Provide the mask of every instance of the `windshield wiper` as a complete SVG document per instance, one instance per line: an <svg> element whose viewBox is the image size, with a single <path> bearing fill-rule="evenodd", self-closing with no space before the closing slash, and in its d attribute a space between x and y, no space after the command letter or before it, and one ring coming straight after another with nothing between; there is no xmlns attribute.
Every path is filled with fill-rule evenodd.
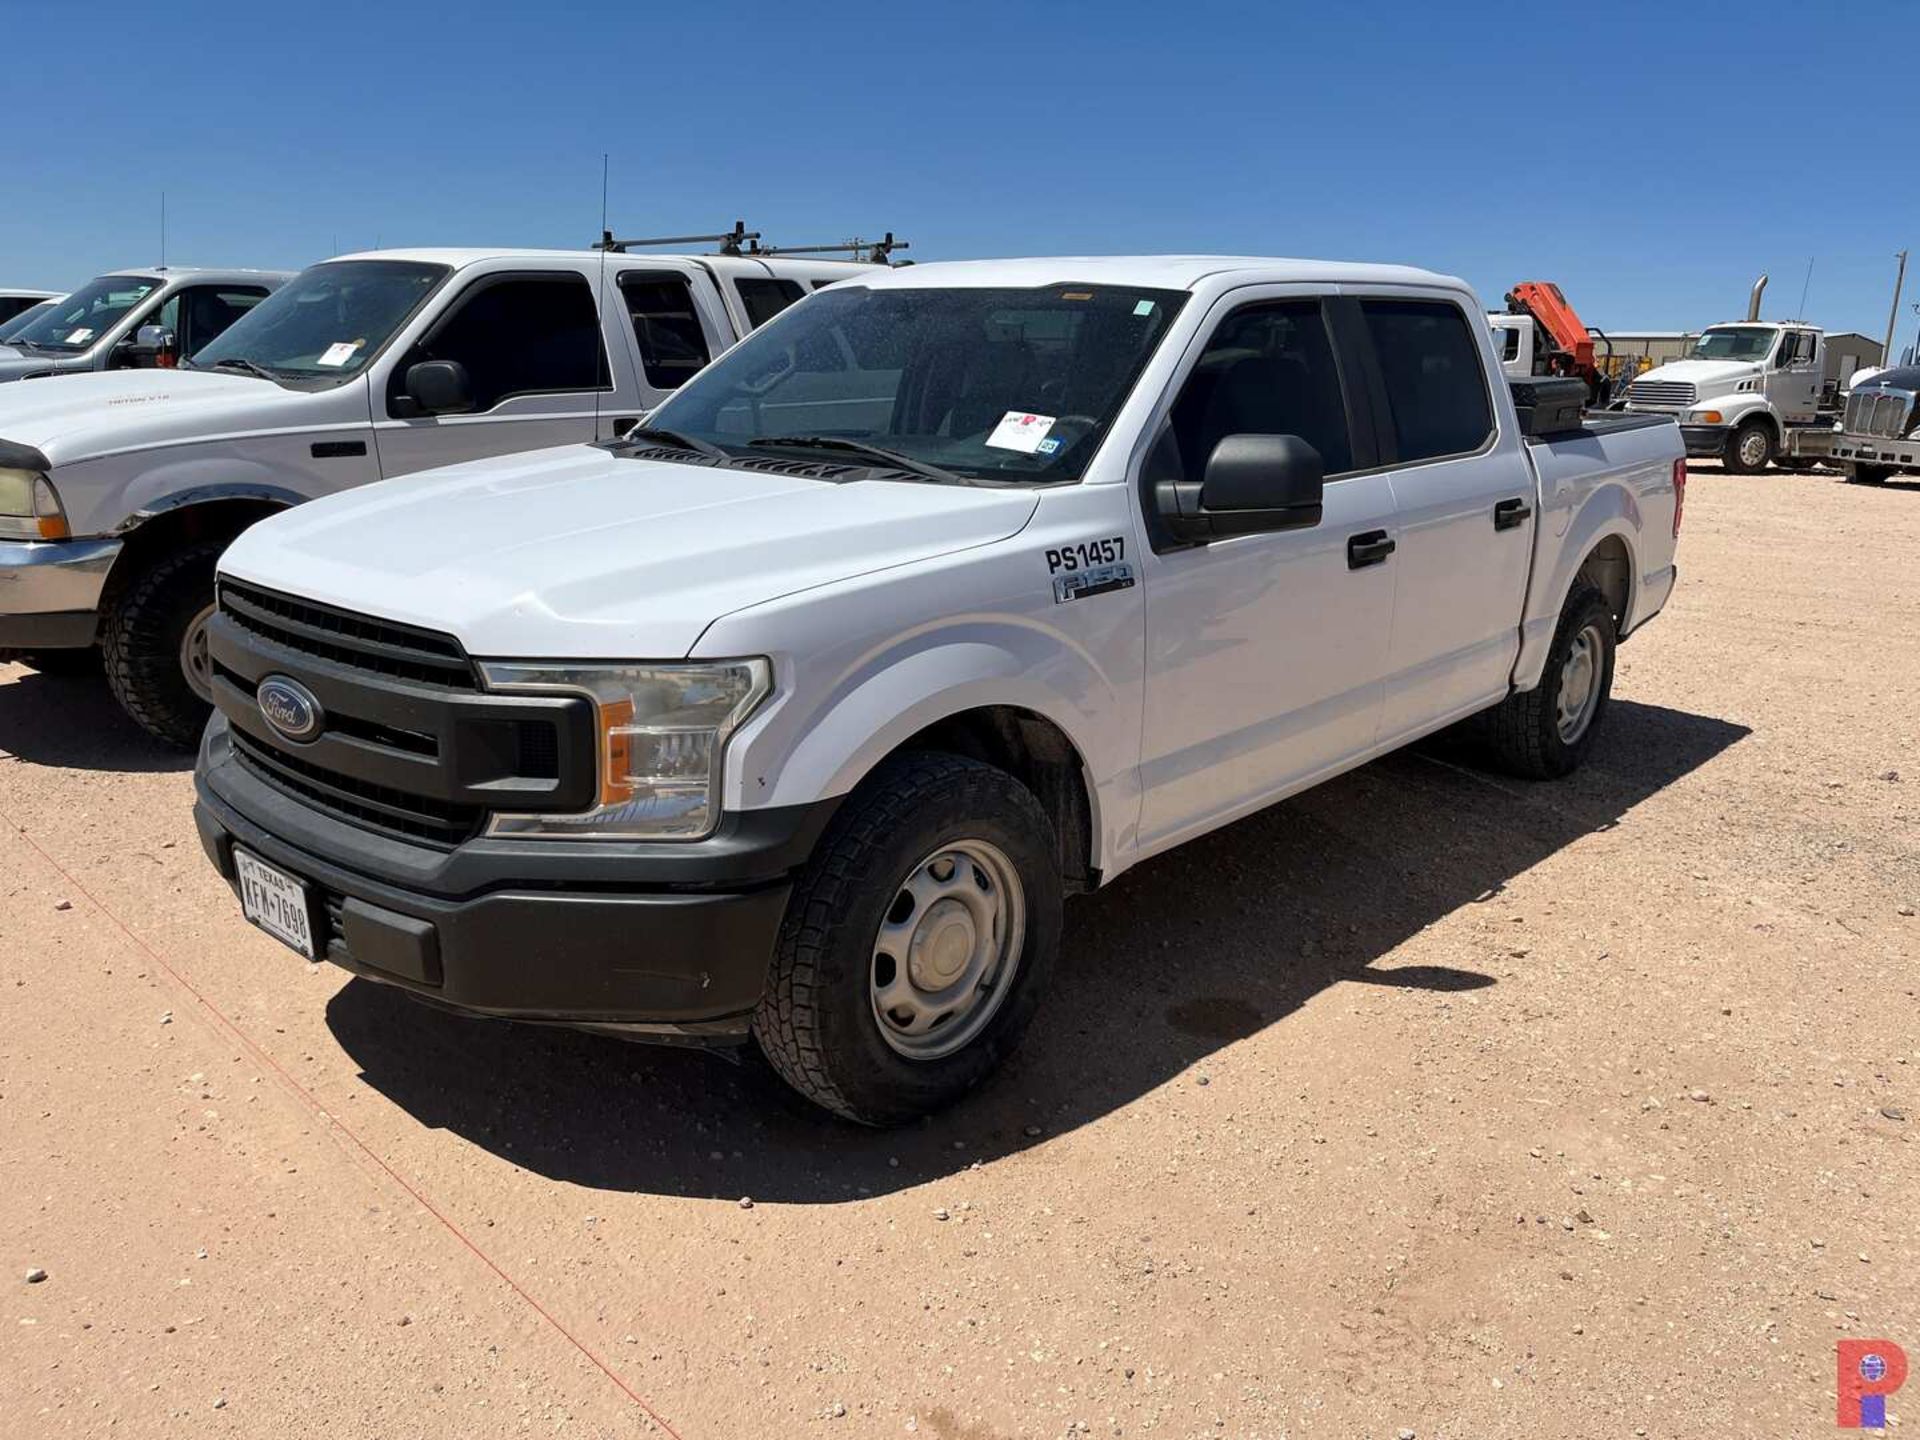
<svg viewBox="0 0 1920 1440"><path fill-rule="evenodd" d="M203 368L217 370L229 369L277 382L280 373L245 358L234 357L228 358L224 357ZM192 368L202 368L196 365Z"/></svg>
<svg viewBox="0 0 1920 1440"><path fill-rule="evenodd" d="M10 340L0 340L0 346L7 346L25 351L40 350L46 348L37 342L17 338Z"/></svg>
<svg viewBox="0 0 1920 1440"><path fill-rule="evenodd" d="M954 472L890 449L865 442L838 437L801 435L797 436L756 438L747 443L754 448L783 448L832 450L878 460L889 466L945 483L972 484L967 478Z"/></svg>
<svg viewBox="0 0 1920 1440"><path fill-rule="evenodd" d="M642 426L630 429L621 438L622 442L640 440L700 454L709 458L723 460L732 458L724 449L712 443L666 428Z"/></svg>

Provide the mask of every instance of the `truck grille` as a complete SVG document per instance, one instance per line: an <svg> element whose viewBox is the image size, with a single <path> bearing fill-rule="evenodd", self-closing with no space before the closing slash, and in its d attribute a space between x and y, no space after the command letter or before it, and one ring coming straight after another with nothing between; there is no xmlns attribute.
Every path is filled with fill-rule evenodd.
<svg viewBox="0 0 1920 1440"><path fill-rule="evenodd" d="M1629 384L1626 397L1630 403L1662 408L1682 408L1693 404L1697 396L1696 385L1684 382L1638 380Z"/></svg>
<svg viewBox="0 0 1920 1440"><path fill-rule="evenodd" d="M215 701L229 722L235 764L258 782L331 817L411 842L451 849L478 834L492 807L520 811L580 811L590 806L597 786L596 733L591 704L582 697L491 694L481 689L477 669L454 637L223 579L208 637ZM316 735L296 742L274 728L262 713L256 693L267 677L295 680L319 702L323 720Z"/></svg>
<svg viewBox="0 0 1920 1440"><path fill-rule="evenodd" d="M1857 390L1850 395L1843 417L1842 429L1844 433L1894 439L1903 437L1906 433L1915 401L1915 392L1897 389L1876 387Z"/></svg>

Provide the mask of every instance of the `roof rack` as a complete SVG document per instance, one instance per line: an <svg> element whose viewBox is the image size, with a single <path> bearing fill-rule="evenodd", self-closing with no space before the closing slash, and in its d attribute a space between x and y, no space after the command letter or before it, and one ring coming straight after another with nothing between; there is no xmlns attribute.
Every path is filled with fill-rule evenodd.
<svg viewBox="0 0 1920 1440"><path fill-rule="evenodd" d="M837 244L798 246L762 245L763 232L746 230L745 221L737 221L732 229L721 233L623 239L606 230L592 248L618 254L627 253L630 248L670 245L715 244L718 254L737 257L750 256L846 254L855 260L881 265L892 265L894 252L909 248L909 242L896 239L891 230L877 241L856 237Z"/></svg>
<svg viewBox="0 0 1920 1440"><path fill-rule="evenodd" d="M644 247L709 243L717 243L719 254L733 256L758 252L761 232L746 230L744 221L737 221L732 229L724 233L624 239L617 239L611 231L603 231L602 238L592 248L613 253L627 253L630 247Z"/></svg>

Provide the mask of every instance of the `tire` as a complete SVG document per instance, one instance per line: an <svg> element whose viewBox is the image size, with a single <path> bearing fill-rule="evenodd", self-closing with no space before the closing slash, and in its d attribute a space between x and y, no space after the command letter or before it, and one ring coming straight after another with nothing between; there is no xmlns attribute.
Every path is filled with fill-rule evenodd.
<svg viewBox="0 0 1920 1440"><path fill-rule="evenodd" d="M1557 779L1572 773L1584 759L1603 720L1610 695L1617 638L1615 619L1604 597L1592 586L1578 585L1565 603L1540 682L1536 689L1515 693L1486 713L1485 735L1499 763L1513 774L1532 779ZM1578 656L1584 655L1588 701L1581 707L1578 726L1564 725L1561 701L1570 681L1579 686Z"/></svg>
<svg viewBox="0 0 1920 1440"><path fill-rule="evenodd" d="M1774 459L1776 449L1772 430L1767 422L1756 418L1740 423L1726 443L1723 460L1726 469L1731 473L1754 474L1764 471Z"/></svg>
<svg viewBox="0 0 1920 1440"><path fill-rule="evenodd" d="M841 806L791 896L752 1031L772 1067L800 1094L847 1119L873 1126L896 1125L938 1110L974 1087L1013 1050L1039 1002L1060 944L1063 892L1052 825L1036 797L1004 770L950 754L915 753L889 760ZM959 1003L917 1033L945 997ZM947 990L923 989L918 980L951 977ZM888 996L897 1001L890 1019L882 1014Z"/></svg>
<svg viewBox="0 0 1920 1440"><path fill-rule="evenodd" d="M155 738L176 747L195 748L211 711L210 697L197 691L182 656L190 631L212 613L215 565L227 541L200 541L166 554L130 581L108 611L101 641L109 687L125 711Z"/></svg>
<svg viewBox="0 0 1920 1440"><path fill-rule="evenodd" d="M1872 485L1883 485L1895 471L1891 466L1850 463L1846 465L1846 478L1849 483Z"/></svg>

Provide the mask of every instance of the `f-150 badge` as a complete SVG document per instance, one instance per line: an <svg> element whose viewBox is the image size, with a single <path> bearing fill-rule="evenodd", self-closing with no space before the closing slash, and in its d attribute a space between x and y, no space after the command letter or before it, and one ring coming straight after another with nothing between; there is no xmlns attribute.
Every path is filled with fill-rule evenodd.
<svg viewBox="0 0 1920 1440"><path fill-rule="evenodd" d="M1136 582L1131 562L1116 562L1056 575L1053 582L1056 605L1133 587Z"/></svg>

